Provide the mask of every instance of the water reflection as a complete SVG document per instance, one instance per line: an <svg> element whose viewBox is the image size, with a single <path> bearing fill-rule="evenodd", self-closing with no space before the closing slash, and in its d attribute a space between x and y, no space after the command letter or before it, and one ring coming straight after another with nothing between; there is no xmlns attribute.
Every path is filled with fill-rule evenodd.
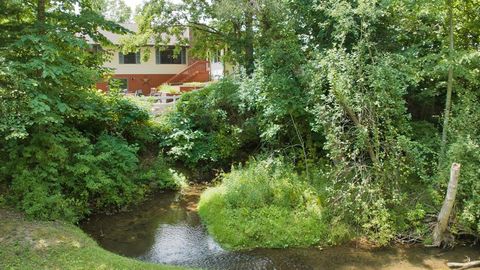
<svg viewBox="0 0 480 270"><path fill-rule="evenodd" d="M152 199L137 207L133 207L130 211L113 215L95 215L82 224L82 228L96 239L106 249L125 256L137 258L142 260L164 264L180 265L213 269L267 269L270 264L268 259L239 252L227 252L207 234L195 210L202 188L194 187L183 193L169 192L155 195Z"/></svg>
<svg viewBox="0 0 480 270"><path fill-rule="evenodd" d="M243 252L230 252L223 249L206 233L195 210L202 187L193 187L182 194L173 192L166 192L156 195L150 200L126 212L113 215L94 215L89 220L82 224L82 228L94 238L106 249L122 255L156 263L178 265L211 269L278 269L292 270L329 269L448 269L445 265L446 259L461 261L465 256L469 256L473 259L480 257L480 250L476 248L461 247L447 253L436 249L428 249L420 247L412 248L387 248L371 250L358 249L353 246L343 246L326 249L322 251L316 248L275 250L271 249L261 249Z"/></svg>
<svg viewBox="0 0 480 270"><path fill-rule="evenodd" d="M193 227L187 224L174 225L162 224L155 233L155 243L145 255L140 258L161 263L173 264L192 263L191 260L204 260L211 256L219 255L226 252L206 234L201 226L197 226Z"/></svg>

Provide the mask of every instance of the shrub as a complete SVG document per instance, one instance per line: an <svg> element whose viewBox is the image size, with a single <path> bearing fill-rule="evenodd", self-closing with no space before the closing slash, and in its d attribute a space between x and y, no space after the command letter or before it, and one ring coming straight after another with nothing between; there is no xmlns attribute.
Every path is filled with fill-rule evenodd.
<svg viewBox="0 0 480 270"><path fill-rule="evenodd" d="M161 119L160 123L164 137L161 144L168 156L183 163L189 168L196 171L205 172L220 168L228 168L232 162L241 159L243 150L257 145L257 137L255 124L248 120L249 115L239 110L238 85L229 80L225 80L210 85L199 91L185 93L178 102L175 110Z"/></svg>
<svg viewBox="0 0 480 270"><path fill-rule="evenodd" d="M72 126L93 138L97 137L104 133L114 134L124 138L131 144L137 144L142 152L146 149L150 148L158 143L158 126L155 122L151 121L147 110L135 104L132 100L114 92L107 94L97 91L88 90L79 92L76 97L77 101L70 105L71 109L66 116L66 124Z"/></svg>
<svg viewBox="0 0 480 270"><path fill-rule="evenodd" d="M439 191L442 201L447 189L451 164L454 162L461 164L460 175L456 200L456 207L455 216L452 231L456 233L465 233L480 236L480 183L479 179L480 169L480 109L478 105L480 101L480 95L477 90L463 90L459 95L458 101L454 103L452 125L449 136L451 143L449 146L446 160L442 166L438 180L441 188ZM471 88L478 89L479 84L475 83Z"/></svg>
<svg viewBox="0 0 480 270"><path fill-rule="evenodd" d="M164 84L157 87L158 90L164 92L168 93L169 94L181 94L179 87L177 87L169 85Z"/></svg>
<svg viewBox="0 0 480 270"><path fill-rule="evenodd" d="M297 246L308 246L319 242L322 238L326 237L327 229L322 220L322 209L319 196L314 189L301 179L292 167L279 160L268 159L263 161L252 160L244 167L233 168L231 173L224 175L221 184L217 187L208 189L201 197L199 205L199 213L209 232L222 244L227 248L238 249L261 247L269 247L273 248Z"/></svg>
<svg viewBox="0 0 480 270"><path fill-rule="evenodd" d="M23 24L13 31L8 26L11 18L31 22L29 8L21 3L13 1L5 6L2 1L2 10L7 9L6 18L0 22L2 41L0 52L0 152L0 188L4 199L31 216L49 219L60 218L75 222L90 212L116 210L141 199L143 194L155 186L171 186L173 175L153 173L142 162L145 156L157 156L158 144L157 127L150 121L148 113L124 98L115 91L107 95L92 88L99 80L106 77L108 70L102 67L108 55L103 51L93 52L83 37L88 35L91 39L102 43L107 40L97 31L102 29L120 34L126 30L92 11L90 4L83 5L77 13L81 15L73 28L71 17L73 10L62 5L47 5L46 13L59 15L49 17L39 24L29 23ZM158 185L151 185L152 179Z"/></svg>
<svg viewBox="0 0 480 270"><path fill-rule="evenodd" d="M188 185L187 180L184 175L181 174L170 168L166 160L161 156L161 155L151 161L144 162L141 169L142 173L139 178L143 181L150 184L150 186L156 189L177 189L186 187Z"/></svg>
<svg viewBox="0 0 480 270"><path fill-rule="evenodd" d="M182 181L181 177L169 169L162 157L157 155L151 145L159 144L155 125L149 121L149 116L136 106L119 96L107 95L93 91L85 91L77 94L79 99L69 105L70 109L64 112L64 120L57 123L35 123L26 130L28 135L21 139L3 139L0 149L0 178L6 185L6 197L11 204L24 211L31 216L44 219L62 219L75 222L93 211L114 211L141 200L145 193L153 189L178 187ZM147 152L155 157L147 162L142 156Z"/></svg>

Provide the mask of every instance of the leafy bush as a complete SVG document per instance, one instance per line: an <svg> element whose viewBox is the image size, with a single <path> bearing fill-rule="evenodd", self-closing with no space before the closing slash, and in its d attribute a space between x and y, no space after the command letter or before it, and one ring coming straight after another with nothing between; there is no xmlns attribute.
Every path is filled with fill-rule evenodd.
<svg viewBox="0 0 480 270"><path fill-rule="evenodd" d="M222 244L227 248L238 249L260 247L272 247L307 246L317 243L327 235L327 228L322 221L322 208L319 196L312 187L302 180L292 167L278 160L267 159L263 161L252 160L244 167L233 168L231 173L224 175L221 184L217 187L208 189L201 197L199 204L199 213L209 232Z"/></svg>
<svg viewBox="0 0 480 270"><path fill-rule="evenodd" d="M166 149L167 155L184 163L188 168L206 172L210 171L214 168L224 168L230 166L231 162L239 159L242 155L242 149L257 145L257 136L254 124L248 121L248 114L241 111L239 107L240 101L238 97L238 85L230 80L225 80L212 84L201 90L184 94L176 105L176 109L161 119L160 123L164 137L160 145Z"/></svg>
<svg viewBox="0 0 480 270"><path fill-rule="evenodd" d="M159 137L159 132L158 125L154 122L150 120L150 117L146 109L139 106L130 99L123 96L115 92L107 94L101 92L88 89L75 94L76 101L69 104L70 110L65 113L66 124L74 126L82 132L94 137L97 137L104 133L113 134L125 138L130 144L137 144L142 152L153 147L158 143Z"/></svg>
<svg viewBox="0 0 480 270"><path fill-rule="evenodd" d="M102 29L120 34L125 33L125 29L95 13L91 2L78 2L75 10L72 5L39 3L37 9L18 1L1 1L2 19L0 23L0 34L3 43L0 49L0 130L0 186L3 198L9 203L24 211L31 216L48 219L64 219L74 222L93 211L109 211L119 209L142 199L145 192L155 188L174 187L180 178L169 170L158 154L158 126L150 120L148 113L114 91L107 95L93 88L96 82L106 77L108 70L102 67L108 55L103 51L92 51L83 36L105 45L105 37L98 32ZM9 25L19 21L25 22L12 29ZM38 11L46 14L43 19L34 16Z"/></svg>
<svg viewBox="0 0 480 270"><path fill-rule="evenodd" d="M164 84L159 86L156 88L160 91L165 92L169 94L181 94L179 87L177 87L169 85Z"/></svg>
<svg viewBox="0 0 480 270"><path fill-rule="evenodd" d="M8 180L9 189L8 194L9 201L32 216L47 219L65 219L74 222L92 211L108 211L118 209L142 199L145 192L153 188L176 188L179 183L177 175L170 171L160 157L155 159L151 164L143 164L139 157L139 147L118 135L111 135L105 132L96 137L94 141L81 132L71 127L52 126L47 130L32 130L30 136L21 141L7 141L0 151L7 156L0 158L2 162L0 173L1 178Z"/></svg>
<svg viewBox="0 0 480 270"><path fill-rule="evenodd" d="M452 126L450 133L452 143L450 144L447 155L448 158L442 166L439 179L440 193L441 198L444 198L448 184L450 167L453 162L460 163L461 167L456 202L455 220L457 221L452 231L476 235L480 235L480 183L479 179L480 171L480 109L478 105L480 101L480 95L476 89L459 93L460 98L454 107L454 113L455 117L452 122ZM475 86L478 88L478 82Z"/></svg>

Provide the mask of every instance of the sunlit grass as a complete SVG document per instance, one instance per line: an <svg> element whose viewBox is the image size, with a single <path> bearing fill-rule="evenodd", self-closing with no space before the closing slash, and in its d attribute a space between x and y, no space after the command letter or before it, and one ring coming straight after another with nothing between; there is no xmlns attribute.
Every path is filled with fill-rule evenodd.
<svg viewBox="0 0 480 270"><path fill-rule="evenodd" d="M258 247L276 248L309 246L320 242L327 234L327 227L322 218L322 208L318 194L289 167L277 161L268 161L258 162L254 161L244 168L234 169L230 174L226 174L220 186L208 190L202 195L199 205L199 212L203 222L207 225L208 231L224 246L231 249L246 249Z"/></svg>
<svg viewBox="0 0 480 270"><path fill-rule="evenodd" d="M76 226L58 222L35 221L27 220L21 215L5 209L0 209L0 269L19 269L24 270L31 269L83 269L87 270L96 269L150 269L154 270L183 269L176 267L151 264L120 256L105 250L98 246L96 242L88 236Z"/></svg>

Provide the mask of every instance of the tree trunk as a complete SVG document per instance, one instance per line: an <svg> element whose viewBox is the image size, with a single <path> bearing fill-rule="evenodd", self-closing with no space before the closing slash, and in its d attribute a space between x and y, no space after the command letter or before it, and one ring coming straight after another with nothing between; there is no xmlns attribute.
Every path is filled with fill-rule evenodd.
<svg viewBox="0 0 480 270"><path fill-rule="evenodd" d="M447 191L446 197L440 212L437 219L437 223L434 229L433 234L433 246L439 247L443 245L448 245L448 237L446 237L447 233L449 219L454 204L457 191L457 187L459 178L460 169L461 165L457 163L453 163L451 169L450 178Z"/></svg>
<svg viewBox="0 0 480 270"><path fill-rule="evenodd" d="M336 90L336 88L335 81L332 89L339 104L346 113L350 119L359 130L363 129L364 127L351 107L347 104L346 100L340 92ZM373 145L371 141L371 137L369 134L369 137L367 141L366 149L368 153L373 164L378 164L379 159L378 158L374 150L374 149Z"/></svg>
<svg viewBox="0 0 480 270"><path fill-rule="evenodd" d="M305 170L308 181L310 181L308 165L308 162L306 148L305 143L301 135L293 117L291 113L289 113L291 119L296 133L301 147L302 149L305 165Z"/></svg>
<svg viewBox="0 0 480 270"><path fill-rule="evenodd" d="M453 66L454 42L453 17L453 5L452 0L447 0L449 11L448 10L449 18L449 68L448 73L447 92L445 108L444 115L444 119L442 135L441 148L439 163L440 167L444 159L445 155L447 140L447 136L449 121L450 116L451 102L453 87Z"/></svg>
<svg viewBox="0 0 480 270"><path fill-rule="evenodd" d="M46 0L38 0L37 5L37 21L41 27L42 26L45 24L46 17L45 13L46 7Z"/></svg>
<svg viewBox="0 0 480 270"><path fill-rule="evenodd" d="M245 49L244 47L245 53L245 64L246 72L249 76L253 73L254 69L254 46L253 13L253 2L250 1L246 11L245 12L245 28L246 32L245 39Z"/></svg>

